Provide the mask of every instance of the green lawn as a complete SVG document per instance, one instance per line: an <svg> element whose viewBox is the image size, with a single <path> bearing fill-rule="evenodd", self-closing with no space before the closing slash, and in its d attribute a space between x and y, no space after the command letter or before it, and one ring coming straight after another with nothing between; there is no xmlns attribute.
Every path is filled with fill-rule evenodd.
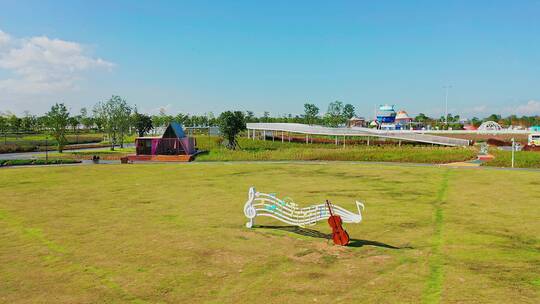
<svg viewBox="0 0 540 304"><path fill-rule="evenodd" d="M540 152L536 151L515 151L515 162L514 166L517 168L540 168ZM511 167L511 151L502 151L497 149L493 149L489 152L496 157L491 161L484 163L485 166L506 167Z"/></svg>
<svg viewBox="0 0 540 304"><path fill-rule="evenodd" d="M540 208L540 172L383 165L292 163L191 163L20 168L2 169L0 175L0 302L9 303L303 303L362 303L538 303L540 290ZM365 202L364 223L346 225L353 247L336 247L323 238L303 235L306 231L316 236L331 231L325 222L305 230L260 228L247 229L242 209L247 197L247 188L253 185L263 192L277 192L277 196L290 196L303 205L329 199L351 210L356 199ZM257 224L280 225L277 221L266 219Z"/></svg>

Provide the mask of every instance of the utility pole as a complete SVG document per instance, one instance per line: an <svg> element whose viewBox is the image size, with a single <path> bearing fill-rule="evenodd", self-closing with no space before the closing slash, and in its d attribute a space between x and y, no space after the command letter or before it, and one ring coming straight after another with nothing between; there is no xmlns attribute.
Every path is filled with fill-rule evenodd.
<svg viewBox="0 0 540 304"><path fill-rule="evenodd" d="M442 87L445 88L445 123L448 127L448 97L449 89L453 87L450 85L446 85Z"/></svg>

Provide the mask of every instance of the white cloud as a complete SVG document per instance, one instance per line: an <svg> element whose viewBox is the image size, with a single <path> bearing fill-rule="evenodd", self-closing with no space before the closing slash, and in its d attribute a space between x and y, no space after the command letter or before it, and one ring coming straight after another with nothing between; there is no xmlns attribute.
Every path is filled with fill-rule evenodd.
<svg viewBox="0 0 540 304"><path fill-rule="evenodd" d="M533 100L529 100L526 104L520 105L515 108L513 112L517 115L524 115L529 116L536 115L540 115L540 101Z"/></svg>
<svg viewBox="0 0 540 304"><path fill-rule="evenodd" d="M84 46L79 43L49 38L45 36L15 39L0 30L0 70L6 71L9 76L0 80L0 90L6 93L10 93L15 96L26 95L39 95L62 92L76 88L78 81L83 78L85 72L95 69L110 69L115 65L100 58L94 58L88 55Z"/></svg>
<svg viewBox="0 0 540 304"><path fill-rule="evenodd" d="M0 47L1 47L6 44L11 40L11 37L6 33L0 30Z"/></svg>
<svg viewBox="0 0 540 304"><path fill-rule="evenodd" d="M147 109L148 108L144 108L140 109L142 112L147 113L154 115L158 115L159 114L164 113L168 115L175 115L174 111L173 106L172 104L165 104L167 105L163 105Z"/></svg>
<svg viewBox="0 0 540 304"><path fill-rule="evenodd" d="M462 117L466 117L471 118L476 116L477 117L481 117L486 115L488 111L493 111L492 107L488 107L487 105L475 105L473 106L464 108L461 113L460 113ZM460 112L455 112L458 113Z"/></svg>
<svg viewBox="0 0 540 304"><path fill-rule="evenodd" d="M488 109L489 108L485 105L478 105L480 106L475 106L469 109L470 112L473 113L485 113Z"/></svg>

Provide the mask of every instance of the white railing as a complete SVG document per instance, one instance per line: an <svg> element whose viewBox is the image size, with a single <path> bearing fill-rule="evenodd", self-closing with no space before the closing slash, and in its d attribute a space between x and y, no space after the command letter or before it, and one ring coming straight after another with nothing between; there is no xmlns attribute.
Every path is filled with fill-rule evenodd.
<svg viewBox="0 0 540 304"><path fill-rule="evenodd" d="M533 133L533 131L527 130L508 129L496 130L438 130L432 129L430 130L403 130L400 132L408 132L424 134L424 133L433 134L487 134L491 135L506 134L528 134Z"/></svg>

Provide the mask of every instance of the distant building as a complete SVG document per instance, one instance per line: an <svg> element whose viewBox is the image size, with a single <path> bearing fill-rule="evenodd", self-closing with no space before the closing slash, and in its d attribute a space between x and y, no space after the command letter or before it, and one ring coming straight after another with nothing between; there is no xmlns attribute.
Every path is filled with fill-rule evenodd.
<svg viewBox="0 0 540 304"><path fill-rule="evenodd" d="M479 129L473 125L465 125L464 124L463 129L469 131L475 131Z"/></svg>
<svg viewBox="0 0 540 304"><path fill-rule="evenodd" d="M392 130L396 129L395 121L396 113L394 109L394 105L380 105L376 115L378 127L379 129L388 130Z"/></svg>
<svg viewBox="0 0 540 304"><path fill-rule="evenodd" d="M171 122L167 127L161 137L137 137L135 140L136 154L128 156L128 160L135 161L190 161L197 152L196 143L195 138L187 137L181 124L176 122Z"/></svg>
<svg viewBox="0 0 540 304"><path fill-rule="evenodd" d="M394 105L381 105L379 106L379 110L377 113L377 121L380 125L383 124L391 124L395 123L396 113L394 109Z"/></svg>
<svg viewBox="0 0 540 304"><path fill-rule="evenodd" d="M401 110L397 112L395 119L396 126L398 126L398 128L402 129L410 127L411 124L413 120L412 118L408 116L407 112L403 110Z"/></svg>
<svg viewBox="0 0 540 304"><path fill-rule="evenodd" d="M351 117L347 122L347 127L364 127L366 126L366 122L365 118L361 117Z"/></svg>

